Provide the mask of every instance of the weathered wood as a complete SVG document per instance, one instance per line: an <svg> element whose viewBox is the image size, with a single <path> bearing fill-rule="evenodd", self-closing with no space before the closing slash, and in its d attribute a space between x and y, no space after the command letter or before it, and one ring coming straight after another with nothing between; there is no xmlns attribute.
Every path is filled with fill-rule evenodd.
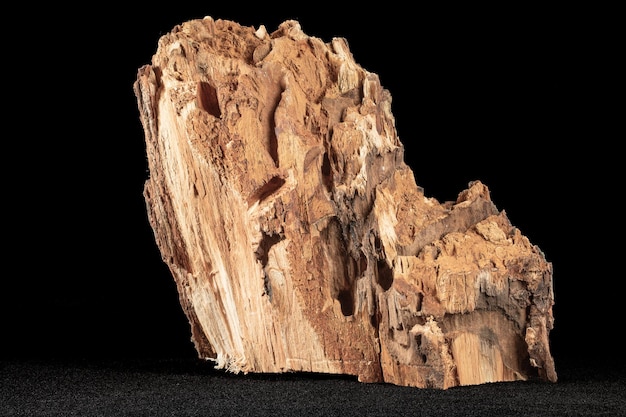
<svg viewBox="0 0 626 417"><path fill-rule="evenodd" d="M360 381L437 388L534 378L555 382L557 378L549 345L553 303L552 266L541 251L516 229L491 200L487 186L476 180L452 202L441 203L425 196L404 160L403 146L396 133L390 93L381 86L378 76L356 65L345 39L336 38L327 43L305 34L297 21L284 21L274 33L208 17L183 23L161 38L151 64L140 68L134 87L144 131L150 172L144 191L150 222L163 258L175 280L198 355L229 371L269 373L299 371L356 375Z"/></svg>

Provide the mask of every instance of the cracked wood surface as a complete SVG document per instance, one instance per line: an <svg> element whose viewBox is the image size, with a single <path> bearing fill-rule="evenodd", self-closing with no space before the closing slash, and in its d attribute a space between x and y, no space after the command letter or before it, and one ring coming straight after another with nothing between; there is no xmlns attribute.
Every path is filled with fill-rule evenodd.
<svg viewBox="0 0 626 417"><path fill-rule="evenodd" d="M180 24L161 38L151 64L139 69L134 89L144 130L150 174L143 190L149 218L162 257L173 275L198 355L234 372L317 372L355 375L363 382L387 382L400 385L439 388L524 379L557 380L548 338L553 324L552 264L493 204L487 186L476 180L459 193L457 201L441 203L425 196L404 160L403 146L397 136L389 92L382 87L378 76L357 65L344 38L333 38L329 43L305 34L297 21L284 21L274 32L208 17Z"/></svg>

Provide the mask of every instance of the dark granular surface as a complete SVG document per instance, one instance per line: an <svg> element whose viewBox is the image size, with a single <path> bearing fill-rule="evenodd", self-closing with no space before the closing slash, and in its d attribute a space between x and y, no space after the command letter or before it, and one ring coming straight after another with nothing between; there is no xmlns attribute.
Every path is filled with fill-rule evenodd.
<svg viewBox="0 0 626 417"><path fill-rule="evenodd" d="M560 370L559 381L555 383L532 381L457 387L446 390L422 389L384 384L366 384L345 376L310 374L260 374L236 375L214 369L210 363L186 359L49 361L15 360L0 362L0 415L7 416L135 416L139 415L160 416L221 416L225 415L252 416L374 416L626 416L626 371L622 366L568 367Z"/></svg>

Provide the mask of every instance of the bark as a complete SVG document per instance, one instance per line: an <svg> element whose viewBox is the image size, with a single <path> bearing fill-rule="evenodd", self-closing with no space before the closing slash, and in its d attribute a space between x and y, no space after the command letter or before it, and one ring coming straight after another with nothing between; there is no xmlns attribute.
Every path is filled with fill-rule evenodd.
<svg viewBox="0 0 626 417"><path fill-rule="evenodd" d="M477 180L459 193L457 201L441 203L424 195L404 159L404 148L396 133L390 93L382 87L378 76L357 65L344 38L334 38L328 43L304 33L297 21L285 21L273 33L209 17L183 23L161 38L151 64L140 67L134 87L144 131L150 175L143 189L149 218L162 257L173 275L199 358L215 361L218 368L247 373L315 372L354 375L362 382L385 382L406 386L439 388L525 379L558 380L548 340L553 324L552 266L538 247L530 243L491 200L487 186Z"/></svg>

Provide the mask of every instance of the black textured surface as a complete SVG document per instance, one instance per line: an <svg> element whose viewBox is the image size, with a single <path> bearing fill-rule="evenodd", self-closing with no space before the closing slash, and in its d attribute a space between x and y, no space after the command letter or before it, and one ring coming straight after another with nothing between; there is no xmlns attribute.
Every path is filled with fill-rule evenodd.
<svg viewBox="0 0 626 417"><path fill-rule="evenodd" d="M534 381L486 384L439 390L402 387L386 384L365 384L344 376L301 374L263 375L254 374L236 375L214 370L209 363L192 360L143 360L115 361L20 361L0 362L0 416L138 416L292 416L296 415L319 416L498 416L626 416L626 376L615 369L564 369L559 383L550 383Z"/></svg>

